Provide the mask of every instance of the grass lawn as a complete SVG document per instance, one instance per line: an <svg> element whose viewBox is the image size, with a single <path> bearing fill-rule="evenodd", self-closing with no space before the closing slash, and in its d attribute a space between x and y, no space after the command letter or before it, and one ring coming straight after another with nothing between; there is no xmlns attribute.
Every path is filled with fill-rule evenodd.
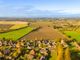
<svg viewBox="0 0 80 60"><path fill-rule="evenodd" d="M3 38L7 39L11 39L15 41L17 40L26 34L30 33L33 29L34 28L29 27L25 27L25 28L17 30L4 33L0 33L0 39L4 39Z"/></svg>
<svg viewBox="0 0 80 60"><path fill-rule="evenodd" d="M79 33L75 31L64 31L64 32L67 36L71 36L71 38L77 40L79 43L80 41L80 33Z"/></svg>

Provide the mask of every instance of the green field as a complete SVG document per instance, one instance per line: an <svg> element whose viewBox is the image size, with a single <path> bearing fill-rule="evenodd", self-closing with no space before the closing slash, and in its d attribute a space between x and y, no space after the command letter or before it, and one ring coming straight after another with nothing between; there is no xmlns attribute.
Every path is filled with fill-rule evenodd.
<svg viewBox="0 0 80 60"><path fill-rule="evenodd" d="M25 27L25 28L17 30L4 33L0 33L0 39L4 39L3 38L7 39L11 39L15 41L17 40L26 34L30 33L33 29L34 28L29 27Z"/></svg>
<svg viewBox="0 0 80 60"><path fill-rule="evenodd" d="M75 31L64 31L64 32L67 36L71 36L71 38L76 40L76 41L80 42L80 33L79 33Z"/></svg>

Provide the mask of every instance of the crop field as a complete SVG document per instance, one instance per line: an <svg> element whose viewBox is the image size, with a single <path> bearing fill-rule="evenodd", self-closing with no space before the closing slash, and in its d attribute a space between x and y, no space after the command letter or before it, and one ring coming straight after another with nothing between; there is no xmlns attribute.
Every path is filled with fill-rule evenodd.
<svg viewBox="0 0 80 60"><path fill-rule="evenodd" d="M17 29L22 28L28 26L27 24L17 24L13 25L10 29Z"/></svg>
<svg viewBox="0 0 80 60"><path fill-rule="evenodd" d="M51 40L64 39L68 39L68 37L64 36L62 33L57 30L56 31L53 27L52 28L53 24L52 22L34 22L36 23L31 23L31 25L36 26L42 27L38 29L39 30L34 31L27 35L20 39L22 39L35 40L40 40L45 39L43 40L47 39L45 40Z"/></svg>
<svg viewBox="0 0 80 60"><path fill-rule="evenodd" d="M20 37L16 38L18 36L14 37L14 35L18 35L19 36L18 34L15 33L15 32L18 32L19 31L19 28L23 28L28 26L28 23L30 23L30 27L41 27L37 30L31 32L31 33L29 33L28 35L25 35L26 33L24 34L25 35L24 37L22 37L21 39L28 39L28 40L42 40L43 38L44 40L46 39L46 40L58 40L58 39L66 39L69 40L69 37L68 37L70 33L70 36L73 36L73 34L71 35L71 32L69 33L69 32L67 33L65 32L65 34L62 34L62 32L59 31L59 29L54 29L53 26L63 27L65 25L65 26L68 26L68 24L71 24L72 25L73 22L76 22L74 21L72 22L72 21L67 21L65 22L65 21L53 21L51 22L51 21L36 21L37 22L7 21L7 22L6 21L0 21L0 23L2 26L1 26L1 29L3 27L4 29L3 29L4 32L4 29L6 30L8 29L8 30L15 30L15 31L10 31L10 32L2 33L2 34L0 34L0 38L9 38L6 36L13 35L10 38L12 38L14 40L18 39ZM80 38L78 37L79 34L76 35L75 38L72 37L73 39L79 40ZM20 29L20 31L22 31L21 34L24 32L25 29ZM67 28L62 28L62 29L67 29ZM71 30L72 28L69 27ZM4 27L7 27L6 29ZM15 29L18 29L18 30L15 30ZM77 23L75 23L77 25ZM67 31L67 30L64 30ZM14 34L13 33L14 32ZM66 36L66 35L68 35ZM6 23L5 22L6 22ZM78 22L79 23L79 22ZM74 28L73 28L74 29ZM73 32L74 33L74 32ZM74 34L75 35L75 34ZM14 37L14 38L13 37Z"/></svg>
<svg viewBox="0 0 80 60"><path fill-rule="evenodd" d="M3 38L7 39L11 39L15 41L17 40L26 34L30 33L30 32L34 29L30 27L26 27L22 29L21 29L8 32L4 33L0 33L0 39L4 39Z"/></svg>
<svg viewBox="0 0 80 60"><path fill-rule="evenodd" d="M68 36L69 36L73 39L78 40L76 41L80 42L80 33L79 33L75 31L64 31L64 33Z"/></svg>
<svg viewBox="0 0 80 60"><path fill-rule="evenodd" d="M9 30L9 28L13 26L13 24L0 24L0 32L4 32Z"/></svg>
<svg viewBox="0 0 80 60"><path fill-rule="evenodd" d="M65 36L55 30L51 28L47 27L44 28L40 28L39 30L31 32L31 33L23 37L24 39L33 40L40 40L44 39L45 41L45 39L48 40L46 39L51 40L55 40L60 38L63 39L65 38L66 40L66 37L63 37Z"/></svg>
<svg viewBox="0 0 80 60"><path fill-rule="evenodd" d="M1 31L2 31L4 32L0 32L0 60L12 60L10 59L17 60L42 60L42 57L45 60L80 60L80 25L76 23L80 22L78 21L59 20L49 21L45 20L47 21L42 20L38 21L40 20L34 21L35 20L31 21L26 21L25 19L25 22L19 21L1 21L0 24ZM8 31L5 31L6 30Z"/></svg>
<svg viewBox="0 0 80 60"><path fill-rule="evenodd" d="M53 22L45 21L39 21L35 22L30 22L30 25L33 26L38 26L42 27L49 26L53 26Z"/></svg>
<svg viewBox="0 0 80 60"><path fill-rule="evenodd" d="M0 27L1 25L4 29L5 25L6 27L10 26L9 29L16 29L21 28L27 26L28 26L28 22L18 21L0 21Z"/></svg>
<svg viewBox="0 0 80 60"><path fill-rule="evenodd" d="M0 21L0 24L28 24L28 22L18 21L6 21L8 22L4 21Z"/></svg>
<svg viewBox="0 0 80 60"><path fill-rule="evenodd" d="M21 28L26 27L28 26L28 22L16 21L0 21L0 32L7 32L8 31L17 29Z"/></svg>

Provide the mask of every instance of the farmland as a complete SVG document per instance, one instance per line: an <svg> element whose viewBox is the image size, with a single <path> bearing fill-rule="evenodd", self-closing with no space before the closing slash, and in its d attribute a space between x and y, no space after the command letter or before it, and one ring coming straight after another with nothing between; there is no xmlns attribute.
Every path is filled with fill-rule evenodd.
<svg viewBox="0 0 80 60"><path fill-rule="evenodd" d="M12 20L11 24L14 24L10 29L17 29L22 28L28 26L28 22L20 22L16 21L16 23L13 22ZM9 21L9 23L10 23L10 22Z"/></svg>
<svg viewBox="0 0 80 60"><path fill-rule="evenodd" d="M6 21L8 22L4 21L0 21L0 24L28 24L28 22L18 21Z"/></svg>
<svg viewBox="0 0 80 60"><path fill-rule="evenodd" d="M40 59L44 58L44 60L77 60L75 59L79 60L80 58L80 27L79 23L80 21L70 20L46 20L42 19L44 20L37 20L33 21L35 20L28 21L24 20L26 21L1 21L0 23L0 27L2 32L0 32L0 59L3 60L12 60L10 59L17 60L42 60Z"/></svg>
<svg viewBox="0 0 80 60"><path fill-rule="evenodd" d="M64 31L64 33L68 36L69 36L73 39L78 41L79 43L80 41L80 33L79 33L75 31Z"/></svg>
<svg viewBox="0 0 80 60"><path fill-rule="evenodd" d="M35 31L34 31L27 35L22 38L22 39L35 40L41 40L43 39L46 40L44 39L48 40L46 39L51 40L56 40L61 38L62 39L66 39L68 38L61 33L57 31L50 27L43 27L39 29Z"/></svg>
<svg viewBox="0 0 80 60"><path fill-rule="evenodd" d="M22 28L27 26L27 24L16 24L9 29L17 29Z"/></svg>
<svg viewBox="0 0 80 60"><path fill-rule="evenodd" d="M6 38L4 39L10 39L11 37L12 40L16 40L20 38L26 34L27 34L33 30L33 28L29 27L24 27L26 28L21 29L8 32L4 33L1 33L0 35L0 39Z"/></svg>
<svg viewBox="0 0 80 60"><path fill-rule="evenodd" d="M41 39L48 40L55 40L64 39L68 39L68 37L64 36L62 33L57 30L56 31L53 27L53 23L51 22L47 22L49 21L45 22L45 21L40 22L36 21L38 22L33 22L32 24L32 21L30 26L34 26L35 27L39 26L40 28L38 30L34 31L27 35L20 39L22 39L35 40L43 40Z"/></svg>
<svg viewBox="0 0 80 60"><path fill-rule="evenodd" d="M0 32L4 32L17 29L22 28L28 26L28 22L16 21L6 21L8 22L4 21L0 21Z"/></svg>

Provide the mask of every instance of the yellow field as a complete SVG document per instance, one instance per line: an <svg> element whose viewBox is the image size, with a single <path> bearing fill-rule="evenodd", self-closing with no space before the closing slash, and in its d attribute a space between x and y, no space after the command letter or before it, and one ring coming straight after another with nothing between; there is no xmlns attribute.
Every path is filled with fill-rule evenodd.
<svg viewBox="0 0 80 60"><path fill-rule="evenodd" d="M0 24L4 24L2 25L6 24L5 25L9 24L10 25L14 25L9 28L10 29L17 29L28 26L28 22L18 21L0 21Z"/></svg>
<svg viewBox="0 0 80 60"><path fill-rule="evenodd" d="M0 21L0 24L28 24L28 22L18 21Z"/></svg>
<svg viewBox="0 0 80 60"><path fill-rule="evenodd" d="M27 24L16 24L9 29L17 29L28 26Z"/></svg>

